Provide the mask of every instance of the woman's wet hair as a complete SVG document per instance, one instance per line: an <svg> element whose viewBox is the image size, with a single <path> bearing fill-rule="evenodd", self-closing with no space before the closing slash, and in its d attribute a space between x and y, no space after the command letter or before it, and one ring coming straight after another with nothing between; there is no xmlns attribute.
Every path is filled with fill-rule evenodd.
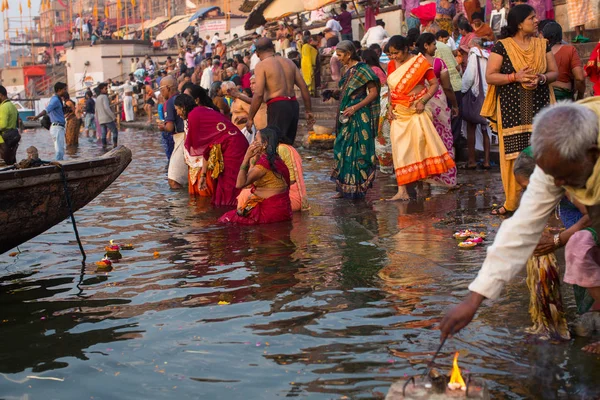
<svg viewBox="0 0 600 400"><path fill-rule="evenodd" d="M351 59L356 61L360 61L360 58L358 54L357 55L357 50L353 42L348 40L343 40L336 45L336 51L338 51L350 54Z"/></svg>
<svg viewBox="0 0 600 400"><path fill-rule="evenodd" d="M186 94L179 94L175 99L174 104L176 107L180 107L183 108L186 113L186 116L197 106L193 98L190 96Z"/></svg>
<svg viewBox="0 0 600 400"><path fill-rule="evenodd" d="M556 21L552 21L545 24L542 30L542 35L543 33L544 38L548 40L548 45L551 47L562 42L563 33L561 25L555 22Z"/></svg>
<svg viewBox="0 0 600 400"><path fill-rule="evenodd" d="M191 94L193 99L203 106L208 107L218 112L220 112L219 108L215 105L205 89L198 85L193 85L191 89Z"/></svg>
<svg viewBox="0 0 600 400"><path fill-rule="evenodd" d="M269 125L259 131L262 139L266 144L265 152L271 169L275 174L280 174L277 170L275 164L276 158L278 157L277 148L279 144L279 139L282 135L280 130L277 126Z"/></svg>
<svg viewBox="0 0 600 400"><path fill-rule="evenodd" d="M515 36L519 29L519 25L529 17L533 13L535 13L535 9L531 6L527 4L520 4L511 8L508 14L507 19L507 25L501 28L500 38L502 39Z"/></svg>
<svg viewBox="0 0 600 400"><path fill-rule="evenodd" d="M386 46L388 50L393 47L395 49L401 52L408 51L409 49L409 42L406 37L399 35L393 35L389 40Z"/></svg>
<svg viewBox="0 0 600 400"><path fill-rule="evenodd" d="M515 161L513 169L514 176L520 176L524 177L528 179L532 175L535 168L536 164L534 159L529 152L523 150L519 155Z"/></svg>
<svg viewBox="0 0 600 400"><path fill-rule="evenodd" d="M422 34L421 34L417 40L416 44L417 48L420 53L425 54L425 52L426 54L425 45L429 45L436 42L436 38L435 37L432 33L427 32Z"/></svg>

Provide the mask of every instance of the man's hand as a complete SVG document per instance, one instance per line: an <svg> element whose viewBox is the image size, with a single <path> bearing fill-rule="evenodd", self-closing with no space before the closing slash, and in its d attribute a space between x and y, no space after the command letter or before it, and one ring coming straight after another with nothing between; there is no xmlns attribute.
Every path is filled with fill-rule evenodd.
<svg viewBox="0 0 600 400"><path fill-rule="evenodd" d="M254 124L252 119L248 119L248 121L246 123L246 128L248 132L252 132L252 129Z"/></svg>
<svg viewBox="0 0 600 400"><path fill-rule="evenodd" d="M307 125L309 126L314 125L316 121L314 116L312 112L308 112L307 110L306 115Z"/></svg>
<svg viewBox="0 0 600 400"><path fill-rule="evenodd" d="M554 241L554 236L547 232L544 232L541 237L539 242L534 251L534 256L538 257L547 254L552 253L556 248Z"/></svg>
<svg viewBox="0 0 600 400"><path fill-rule="evenodd" d="M442 339L450 335L457 333L471 322L476 312L484 298L483 296L475 292L471 292L464 301L447 312L440 324L441 337Z"/></svg>

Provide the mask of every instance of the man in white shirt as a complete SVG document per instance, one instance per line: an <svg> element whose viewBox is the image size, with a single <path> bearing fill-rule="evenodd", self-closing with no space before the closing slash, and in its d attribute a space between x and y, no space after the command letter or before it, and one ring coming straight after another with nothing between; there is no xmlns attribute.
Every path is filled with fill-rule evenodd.
<svg viewBox="0 0 600 400"><path fill-rule="evenodd" d="M389 36L385 29L385 23L381 20L377 20L376 25L370 28L366 33L361 41L361 45L368 47L373 44L377 44L381 46L382 42Z"/></svg>
<svg viewBox="0 0 600 400"><path fill-rule="evenodd" d="M220 39L218 32L216 33L215 33L211 40L211 44L216 45L217 43Z"/></svg>
<svg viewBox="0 0 600 400"><path fill-rule="evenodd" d="M204 69L201 77L200 86L206 90L209 91L212 85L213 81L213 73L212 66L210 63L211 60L207 60L206 65L207 63L207 67Z"/></svg>
<svg viewBox="0 0 600 400"><path fill-rule="evenodd" d="M330 17L327 22L326 24L326 28L328 28L332 30L338 37L341 41L341 35L342 27L340 23L332 17Z"/></svg>
<svg viewBox="0 0 600 400"><path fill-rule="evenodd" d="M586 205L592 228L597 232L600 227L600 153L599 143L600 125L600 98L591 97L575 103L559 103L542 110L535 118L531 140L536 167L521 200L520 206L512 217L504 221L497 234L493 245L488 248L486 259L476 278L469 286L470 293L463 302L448 312L440 324L442 338L455 334L469 324L484 299L498 299L505 284L522 271L537 245L550 215L566 192L581 204ZM584 230L573 235L567 244L565 255L567 260L565 281L585 287L596 303L600 305L600 269L597 244L583 257L577 236L589 232ZM583 347L585 351L600 354L600 342ZM566 279L567 276L579 276L587 284ZM555 246L560 246L560 235L554 237Z"/></svg>

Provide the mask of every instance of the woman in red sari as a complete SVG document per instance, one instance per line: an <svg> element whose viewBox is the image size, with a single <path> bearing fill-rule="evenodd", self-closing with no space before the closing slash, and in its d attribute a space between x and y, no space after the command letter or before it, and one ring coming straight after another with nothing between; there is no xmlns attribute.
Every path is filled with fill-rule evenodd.
<svg viewBox="0 0 600 400"><path fill-rule="evenodd" d="M239 170L236 186L239 190L252 185L252 194L247 201L235 210L229 212L220 217L219 222L249 225L272 223L291 220L292 212L289 192L290 182L290 174L288 168L277 152L279 141L277 131L268 127L260 130L257 138L248 149Z"/></svg>
<svg viewBox="0 0 600 400"><path fill-rule="evenodd" d="M186 136L184 144L184 153L187 161L192 160L194 167L190 166L189 180L190 184L190 194L205 196L209 194L212 198L212 204L216 206L235 206L240 190L236 188L236 180L241 161L248 147L248 142L242 133L227 119L221 114L211 108L202 105L196 106L194 99L187 95L182 94L177 97L175 104L177 111L186 123Z"/></svg>

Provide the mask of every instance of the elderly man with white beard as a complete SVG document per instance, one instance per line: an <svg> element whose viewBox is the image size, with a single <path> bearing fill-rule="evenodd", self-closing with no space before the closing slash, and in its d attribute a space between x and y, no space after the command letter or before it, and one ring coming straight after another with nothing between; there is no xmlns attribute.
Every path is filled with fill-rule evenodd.
<svg viewBox="0 0 600 400"><path fill-rule="evenodd" d="M442 339L457 333L470 323L484 299L498 299L505 284L524 269L538 242L549 217L562 197L567 194L585 206L591 221L591 228L575 233L568 242L565 250L566 262L565 282L586 288L598 307L600 303L600 248L597 242L600 225L600 98L594 96L575 103L558 103L543 110L535 118L531 140L536 167L516 213L503 223L476 278L469 286L470 292L464 301L449 311L440 324ZM600 354L600 341L583 347L584 351Z"/></svg>

